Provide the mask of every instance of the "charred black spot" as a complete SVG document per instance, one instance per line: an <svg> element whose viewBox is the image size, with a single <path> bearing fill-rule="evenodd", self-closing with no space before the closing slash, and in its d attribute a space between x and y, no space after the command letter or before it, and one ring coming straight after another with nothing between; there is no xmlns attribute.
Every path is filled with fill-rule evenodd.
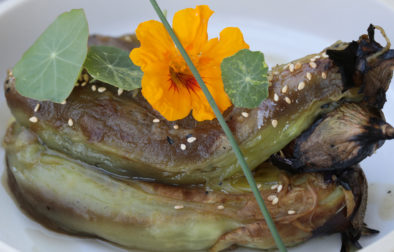
<svg viewBox="0 0 394 252"><path fill-rule="evenodd" d="M7 94L10 90L9 86L7 89L6 87L6 92Z"/></svg>
<svg viewBox="0 0 394 252"><path fill-rule="evenodd" d="M190 138L191 136L192 138L192 134L188 134L187 136L186 134L186 139Z"/></svg>
<svg viewBox="0 0 394 252"><path fill-rule="evenodd" d="M167 140L170 145L172 145L174 142L173 138L172 140L169 136L167 136Z"/></svg>

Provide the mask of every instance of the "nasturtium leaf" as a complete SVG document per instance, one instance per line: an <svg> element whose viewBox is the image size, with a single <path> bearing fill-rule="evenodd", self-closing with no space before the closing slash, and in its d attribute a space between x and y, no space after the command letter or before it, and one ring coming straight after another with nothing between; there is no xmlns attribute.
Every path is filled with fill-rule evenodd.
<svg viewBox="0 0 394 252"><path fill-rule="evenodd" d="M105 46L91 46L89 49L86 61L84 65L89 74L95 79L129 91L141 87L141 79L143 74L139 67L133 64L129 57L129 52L123 50L118 48Z"/></svg>
<svg viewBox="0 0 394 252"><path fill-rule="evenodd" d="M244 49L231 56L224 59L221 64L222 78L225 90L235 107L252 108L257 107L268 95L268 90L269 82L267 78L268 71L268 67L265 62L263 53L259 52L254 52L247 49Z"/></svg>
<svg viewBox="0 0 394 252"><path fill-rule="evenodd" d="M54 102L62 102L69 96L80 73L87 54L87 45L89 33L88 29L88 25L84 11L81 9L75 9L62 14L46 29L29 49L24 54L13 70L16 82L16 89L21 95L38 100L48 100Z"/></svg>

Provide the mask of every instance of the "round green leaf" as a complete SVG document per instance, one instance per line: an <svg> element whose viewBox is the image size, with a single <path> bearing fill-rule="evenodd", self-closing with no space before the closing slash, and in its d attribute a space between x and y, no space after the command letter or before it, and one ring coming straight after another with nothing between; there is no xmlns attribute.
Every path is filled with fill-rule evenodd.
<svg viewBox="0 0 394 252"><path fill-rule="evenodd" d="M269 83L267 77L268 71L268 67L265 62L263 53L259 52L253 52L247 49L242 49L234 55L224 59L221 64L222 78L225 90L235 107L252 108L257 107L262 101L268 97L268 89Z"/></svg>
<svg viewBox="0 0 394 252"><path fill-rule="evenodd" d="M133 64L133 63L129 57L129 52L123 50L118 48L105 46L91 46L89 50L86 61L84 65L89 74L94 78L98 80L129 91L141 87L141 79L143 74L139 67Z"/></svg>
<svg viewBox="0 0 394 252"><path fill-rule="evenodd" d="M15 66L13 70L16 82L16 89L22 95L38 100L47 100L55 102L61 102L69 96L79 75L87 54L88 25L83 9L75 9L60 15L44 32L24 54L21 59Z"/></svg>

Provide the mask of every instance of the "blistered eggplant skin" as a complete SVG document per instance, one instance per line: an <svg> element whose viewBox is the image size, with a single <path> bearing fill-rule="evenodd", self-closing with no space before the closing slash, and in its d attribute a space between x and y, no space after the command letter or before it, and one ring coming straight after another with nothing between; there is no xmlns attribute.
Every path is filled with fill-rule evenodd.
<svg viewBox="0 0 394 252"><path fill-rule="evenodd" d="M299 172L336 170L343 169L357 164L368 156L373 154L378 148L382 146L385 140L394 138L394 128L385 122L383 114L376 109L369 107L364 104L347 103L326 114L318 120L309 128L282 150L281 154L274 154L271 159L278 166L291 171Z"/></svg>
<svg viewBox="0 0 394 252"><path fill-rule="evenodd" d="M235 245L264 249L274 248L275 244L245 179L240 178L222 183L224 192L218 191L206 192L204 188L187 188L134 180L119 180L106 175L43 146L32 132L14 123L8 130L4 140L8 165L8 174L10 187L21 206L38 219L46 224L71 233L87 235L101 238L123 246L153 251L190 251L201 250L220 251ZM367 195L355 194L351 191L317 173L310 173L302 175L291 175L265 163L263 168L256 171L255 180L261 184L260 191L265 200L271 195L276 195L279 200L276 205L267 200L267 207L286 245L292 246L312 237L315 230L324 230L324 233L340 231L350 223L361 199ZM363 175L360 168L350 172L356 179ZM353 191L365 186L364 182L350 186ZM341 221L333 225L327 221L335 217ZM271 189L272 185L281 185L283 190Z"/></svg>
<svg viewBox="0 0 394 252"><path fill-rule="evenodd" d="M226 137L216 120L201 122L197 122L191 117L175 122L167 121L154 111L139 92L129 92L119 96L115 89L103 83L95 82L94 85L108 87L104 93L93 92L90 84L83 87L76 87L65 104L56 104L48 102L39 102L23 97L15 91L13 77L9 76L5 89L8 105L17 121L37 133L43 142L53 149L66 152L73 157L99 167L119 176L133 178L147 178L162 182L177 184L204 183L216 184L235 174L241 174L241 169ZM326 110L324 105L344 99L357 101L364 98L359 86L352 88L343 78L340 68L322 53L308 56L285 65L274 67L270 74L271 85L269 89L269 97L255 109L230 108L225 114L226 121L232 130L251 169L255 169L258 165L280 150L309 127L318 116ZM388 68L394 61L390 57L383 62ZM28 120L32 116L38 117L38 122L33 124ZM191 143L186 140L192 135L197 140ZM382 85L388 86L390 79L384 79ZM38 112L33 111L37 103L41 103ZM69 118L74 122L71 128L67 123ZM392 71L385 68L376 67L380 71ZM160 118L160 123L152 123L155 118ZM181 144L185 144L187 149L180 149ZM248 112L247 116L243 116L241 112ZM173 129L176 124L180 129Z"/></svg>

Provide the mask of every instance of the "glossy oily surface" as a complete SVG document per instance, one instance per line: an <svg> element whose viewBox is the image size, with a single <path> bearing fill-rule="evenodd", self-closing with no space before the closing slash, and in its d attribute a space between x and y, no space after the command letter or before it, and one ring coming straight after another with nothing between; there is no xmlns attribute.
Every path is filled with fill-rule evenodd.
<svg viewBox="0 0 394 252"><path fill-rule="evenodd" d="M241 6L238 1L203 1L210 5L216 12L211 21L210 32L211 36L216 36L223 27L231 25L238 26L243 30L246 40L254 50L263 50L270 66L286 62L320 50L339 39L348 42L364 33L370 22L384 26L389 37L394 41L393 14L391 10L374 1L332 1L328 2L292 1L277 3L263 4L258 1L248 1ZM6 69L16 63L22 53L57 15L71 8L85 8L92 33L116 35L133 32L139 22L156 17L148 2L136 1L114 1L109 7L106 1L95 1L95 5L90 1L42 1L6 1L7 9L1 9L0 24L3 38L0 42L2 59L0 63L0 79L4 81ZM25 217L18 209L2 187L0 198L3 211L7 212L0 219L1 227L9 227L5 229L0 229L0 239L23 251L52 251L56 249L60 251L104 251L123 250L91 239L81 239L53 233ZM381 234L375 237L361 240L361 244L367 245L376 241L393 229L394 220L386 217L381 218L379 212L390 212L387 208L390 204L383 204L391 199L387 193L393 184L392 153L394 149L393 143L388 142L372 157L363 162L363 166L371 185L371 198L367 213L366 222L372 227L380 230ZM339 239L336 235L313 240L290 251L313 251L318 245L324 251L338 251ZM168 9L169 17L178 9L202 3L201 1L189 1L175 4L171 1L160 1L162 8ZM391 88L388 93L388 102L385 106L384 111L388 122L394 122L393 92ZM3 136L10 116L1 94L2 106L0 128ZM348 14L352 6L357 6L357 15ZM103 18L102 9L106 10L108 18Z"/></svg>

